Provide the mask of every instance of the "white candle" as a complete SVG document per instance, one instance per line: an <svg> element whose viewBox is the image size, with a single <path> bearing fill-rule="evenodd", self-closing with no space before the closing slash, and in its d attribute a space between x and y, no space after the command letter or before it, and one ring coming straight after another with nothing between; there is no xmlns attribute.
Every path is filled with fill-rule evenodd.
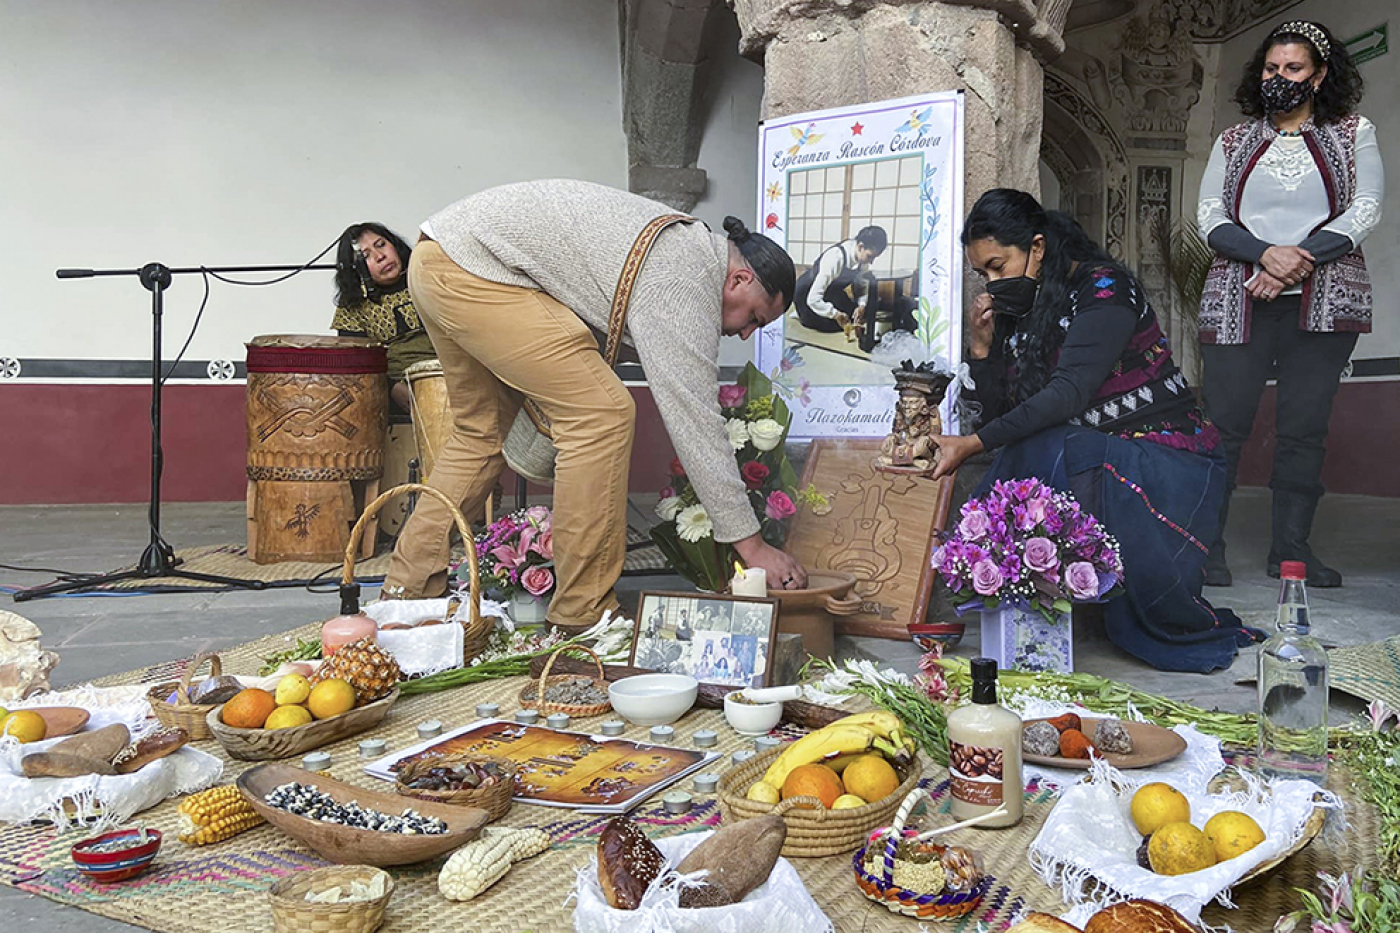
<svg viewBox="0 0 1400 933"><path fill-rule="evenodd" d="M745 569L739 568L731 580L731 595L765 597L769 594L766 579L766 570L762 568L751 568Z"/></svg>

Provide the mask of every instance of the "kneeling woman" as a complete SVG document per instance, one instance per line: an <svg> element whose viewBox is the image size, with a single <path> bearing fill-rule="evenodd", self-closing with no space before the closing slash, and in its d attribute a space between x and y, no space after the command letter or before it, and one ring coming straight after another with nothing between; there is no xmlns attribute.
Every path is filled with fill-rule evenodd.
<svg viewBox="0 0 1400 933"><path fill-rule="evenodd" d="M1034 476L1073 494L1119 539L1124 567L1125 592L1104 606L1106 633L1116 645L1159 669L1205 672L1230 665L1238 648L1252 640L1232 611L1214 608L1201 597L1204 561L1213 538L1226 480L1218 433L1201 412L1137 279L1100 249L1068 215L1045 211L1029 193L997 188L979 198L961 235L970 265L987 280L987 291L973 303L967 356L974 387L963 389L978 433L935 438L942 455L935 476L947 475L973 453L1001 449L977 493L984 494L997 479Z"/></svg>

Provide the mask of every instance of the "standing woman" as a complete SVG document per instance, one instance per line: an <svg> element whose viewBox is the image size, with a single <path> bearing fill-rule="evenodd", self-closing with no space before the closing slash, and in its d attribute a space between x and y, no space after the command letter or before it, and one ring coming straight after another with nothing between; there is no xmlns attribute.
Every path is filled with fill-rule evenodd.
<svg viewBox="0 0 1400 933"><path fill-rule="evenodd" d="M1338 587L1343 578L1314 555L1308 541L1323 487L1320 480L1332 403L1339 379L1360 334L1371 331L1372 293L1361 243L1380 221L1385 178L1374 125L1355 112L1362 95L1362 79L1343 45L1321 24L1296 20L1279 26L1265 39L1247 65L1235 98L1247 119L1225 131L1215 143L1200 188L1198 224L1216 256L1207 279L1200 314L1205 403L1223 438L1227 470L1220 529L1207 563L1207 585L1231 585L1223 533L1241 451L1248 439L1267 378L1277 378L1276 445L1271 475L1272 527L1267 573L1278 578L1282 560L1305 561L1309 586Z"/></svg>
<svg viewBox="0 0 1400 933"><path fill-rule="evenodd" d="M1202 414L1136 277L1089 239L1071 217L1044 209L1029 193L996 188L980 197L967 218L961 238L969 265L987 280L987 290L973 302L966 353L974 387L964 390L964 401L975 407L976 434L933 437L942 452L933 477L948 475L973 453L1001 448L976 494L984 494L996 480L1037 477L1057 489L1072 492L1120 543L1125 591L1104 605L1105 632L1118 647L1161 670L1207 672L1230 665L1239 647L1253 640L1233 612L1213 607L1201 597L1202 570L1224 492L1224 463L1216 430Z"/></svg>
<svg viewBox="0 0 1400 933"><path fill-rule="evenodd" d="M342 336L367 337L386 346L388 353L388 370L392 401L405 413L411 411L412 393L405 379L405 369L416 363L438 357L406 287L410 246L381 223L366 222L349 226L341 236L338 247L335 279L336 307L331 326Z"/></svg>

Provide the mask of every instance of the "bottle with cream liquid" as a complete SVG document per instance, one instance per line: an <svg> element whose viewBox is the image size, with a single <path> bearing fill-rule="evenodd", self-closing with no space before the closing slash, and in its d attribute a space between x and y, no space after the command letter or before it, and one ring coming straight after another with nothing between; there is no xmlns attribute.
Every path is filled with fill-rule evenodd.
<svg viewBox="0 0 1400 933"><path fill-rule="evenodd" d="M1014 825L1022 819L1024 788L1021 751L1021 720L1017 715L998 705L996 700L997 666L995 659L978 658L971 661L972 703L948 714L947 724L950 758L950 808L952 817L959 821L991 812L1004 804L1007 815L978 824L982 828L1002 828Z"/></svg>

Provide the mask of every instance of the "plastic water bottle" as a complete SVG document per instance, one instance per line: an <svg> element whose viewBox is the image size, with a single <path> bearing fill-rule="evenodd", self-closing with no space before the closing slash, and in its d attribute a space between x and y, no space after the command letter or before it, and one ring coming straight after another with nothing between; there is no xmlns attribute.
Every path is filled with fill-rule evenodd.
<svg viewBox="0 0 1400 933"><path fill-rule="evenodd" d="M1259 730L1258 769L1267 777L1304 778L1321 784L1325 781L1327 768L1327 727L1328 695L1327 654L1319 642L1310 634L1309 613L1305 584L1306 564L1287 560L1281 566L1281 588L1277 618L1277 631L1264 642L1259 651Z"/></svg>

